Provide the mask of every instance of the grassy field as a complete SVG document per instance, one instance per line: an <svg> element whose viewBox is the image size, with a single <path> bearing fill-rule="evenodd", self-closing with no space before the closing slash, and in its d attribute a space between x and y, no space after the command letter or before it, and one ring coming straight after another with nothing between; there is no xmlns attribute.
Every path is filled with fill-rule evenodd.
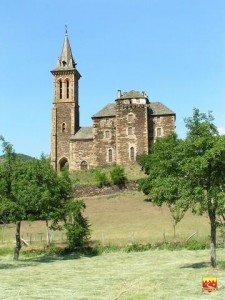
<svg viewBox="0 0 225 300"><path fill-rule="evenodd" d="M217 253L218 260L222 262L216 270L211 269L209 263L209 250L190 251L186 250L175 251L161 250L153 250L142 252L130 252L120 251L89 256L74 254L63 256L50 256L44 255L37 257L30 257L22 251L20 261L16 262L12 261L12 255L0 256L0 299L7 299L30 300L34 299L45 300L57 299L96 300L129 300L166 299L170 300L195 299L225 299L225 269L225 249L219 249ZM145 201L145 197L141 192L125 191L117 194L88 198L84 198L87 207L85 213L91 224L91 240L102 245L115 244L122 246L134 243L152 243L174 240L185 240L194 233L197 240L208 239L209 227L207 216L193 216L189 211L177 227L177 237L173 237L172 217L166 207L158 208ZM23 222L22 227L22 236L29 241L29 237L33 238L31 247L45 245L45 234L46 230L44 221L31 223ZM218 276L219 290L210 294L201 292L201 279L207 276ZM0 238L1 246L7 244L12 248L14 236L14 225L0 227ZM59 243L63 242L62 232L55 232L54 235Z"/></svg>
<svg viewBox="0 0 225 300"><path fill-rule="evenodd" d="M99 256L94 256L90 257L70 255L62 257L44 257L28 258L22 257L20 262L12 262L11 258L7 257L0 257L0 299L27 300L40 299L92 300L129 300L166 299L170 300L195 299L225 299L225 271L219 268L215 270L211 269L208 263L208 250L190 251L186 250L176 251L154 250L156 251L136 252L126 253L122 252L106 253ZM201 291L201 283L202 277L217 276L219 290L210 294ZM218 250L218 256L225 261L225 253L223 249Z"/></svg>
<svg viewBox="0 0 225 300"><path fill-rule="evenodd" d="M119 193L105 196L85 198L86 208L85 213L91 225L91 240L96 241L104 245L109 244L125 245L132 242L149 243L160 242L173 239L173 232L172 219L169 211L167 207L157 208L150 203L145 201L145 197L141 192L129 191ZM176 240L186 240L191 234L196 233L195 238L200 239L204 239L208 237L209 233L209 226L207 217L194 216L189 212L177 226L176 235ZM22 222L21 230L23 238L29 242L31 239L32 245L41 241L45 243L46 231L45 222ZM0 226L0 242L14 241L14 234L15 226L12 224L7 226ZM61 242L67 237L61 232L52 232L54 240Z"/></svg>
<svg viewBox="0 0 225 300"><path fill-rule="evenodd" d="M130 242L150 242L163 241L165 238L169 240L173 238L173 232L172 219L169 211L167 207L155 207L150 203L145 201L145 196L140 192L132 192L129 191L112 195L88 198L84 199L86 205L86 209L85 213L90 221L92 232L92 239L99 241L104 244L113 243L122 244L126 244ZM197 238L202 239L206 238L209 234L209 226L207 217L194 216L189 212L177 226L177 235L176 239L186 239L192 234L196 232Z"/></svg>

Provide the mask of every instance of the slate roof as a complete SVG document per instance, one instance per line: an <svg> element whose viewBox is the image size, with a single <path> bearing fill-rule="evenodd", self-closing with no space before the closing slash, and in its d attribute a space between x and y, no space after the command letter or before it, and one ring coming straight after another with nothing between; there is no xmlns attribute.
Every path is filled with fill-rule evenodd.
<svg viewBox="0 0 225 300"><path fill-rule="evenodd" d="M151 111L152 109L152 115L175 115L175 113L163 104L160 102L152 102L149 104ZM116 115L115 106L117 104L113 103L111 103L107 105L101 110L92 116L92 118L110 117L114 117ZM143 95L142 96L143 98Z"/></svg>
<svg viewBox="0 0 225 300"><path fill-rule="evenodd" d="M160 102L151 102L150 105L149 105L152 111L152 115L175 115L175 113L163 104Z"/></svg>
<svg viewBox="0 0 225 300"><path fill-rule="evenodd" d="M110 103L107 105L102 109L98 112L92 116L92 118L107 117L111 117L116 115L115 108L115 103Z"/></svg>
<svg viewBox="0 0 225 300"><path fill-rule="evenodd" d="M71 137L70 139L73 140L88 140L93 139L92 127L81 127L76 134Z"/></svg>
<svg viewBox="0 0 225 300"><path fill-rule="evenodd" d="M72 70L76 68L76 64L73 57L72 53L68 36L67 31L64 38L64 41L62 51L60 56L58 59L56 68L52 71L61 70Z"/></svg>

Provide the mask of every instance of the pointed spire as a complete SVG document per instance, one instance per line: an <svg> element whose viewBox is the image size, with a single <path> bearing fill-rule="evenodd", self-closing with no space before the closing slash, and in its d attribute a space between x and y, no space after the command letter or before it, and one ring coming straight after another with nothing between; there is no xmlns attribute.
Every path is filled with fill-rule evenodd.
<svg viewBox="0 0 225 300"><path fill-rule="evenodd" d="M68 35L67 29L67 25L65 25L65 34L63 46L62 51L57 63L57 69L75 69L76 67L75 61L74 61L70 45Z"/></svg>

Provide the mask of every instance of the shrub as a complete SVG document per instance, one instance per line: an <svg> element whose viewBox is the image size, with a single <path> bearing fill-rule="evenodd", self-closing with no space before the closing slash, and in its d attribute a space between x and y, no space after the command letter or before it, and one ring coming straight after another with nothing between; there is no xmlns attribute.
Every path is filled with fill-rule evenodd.
<svg viewBox="0 0 225 300"><path fill-rule="evenodd" d="M88 221L82 214L82 210L83 211L85 207L85 203L84 202L80 200L75 200L77 201L69 201L67 205L67 220L65 226L68 243L69 248L73 249L74 248L78 247L82 247L87 240L88 240L90 235L90 231Z"/></svg>
<svg viewBox="0 0 225 300"><path fill-rule="evenodd" d="M113 183L114 184L122 187L123 186L124 186L127 180L125 173L125 171L123 167L116 165L114 166L113 166L110 172L110 176Z"/></svg>
<svg viewBox="0 0 225 300"><path fill-rule="evenodd" d="M97 182L97 186L99 187L108 186L109 184L109 179L107 177L106 173L101 169L97 169L95 172L95 177Z"/></svg>

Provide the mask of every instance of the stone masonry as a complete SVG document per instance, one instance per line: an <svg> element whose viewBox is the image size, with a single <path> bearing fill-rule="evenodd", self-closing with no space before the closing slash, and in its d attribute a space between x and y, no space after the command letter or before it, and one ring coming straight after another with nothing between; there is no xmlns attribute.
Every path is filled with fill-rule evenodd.
<svg viewBox="0 0 225 300"><path fill-rule="evenodd" d="M72 170L83 169L100 166L109 166L115 163L121 165L128 165L136 162L138 156L144 153L148 154L156 138L166 136L173 132L175 128L175 113L160 102L150 102L146 93L132 90L124 93L117 91L117 96L115 102L107 105L92 117L93 127L80 127L79 122L79 110L78 91L80 75L76 68L76 64L73 57L67 33L66 33L61 54L58 60L56 68L50 72L54 75L54 98L52 112L51 158L52 164L57 171L66 165Z"/></svg>

